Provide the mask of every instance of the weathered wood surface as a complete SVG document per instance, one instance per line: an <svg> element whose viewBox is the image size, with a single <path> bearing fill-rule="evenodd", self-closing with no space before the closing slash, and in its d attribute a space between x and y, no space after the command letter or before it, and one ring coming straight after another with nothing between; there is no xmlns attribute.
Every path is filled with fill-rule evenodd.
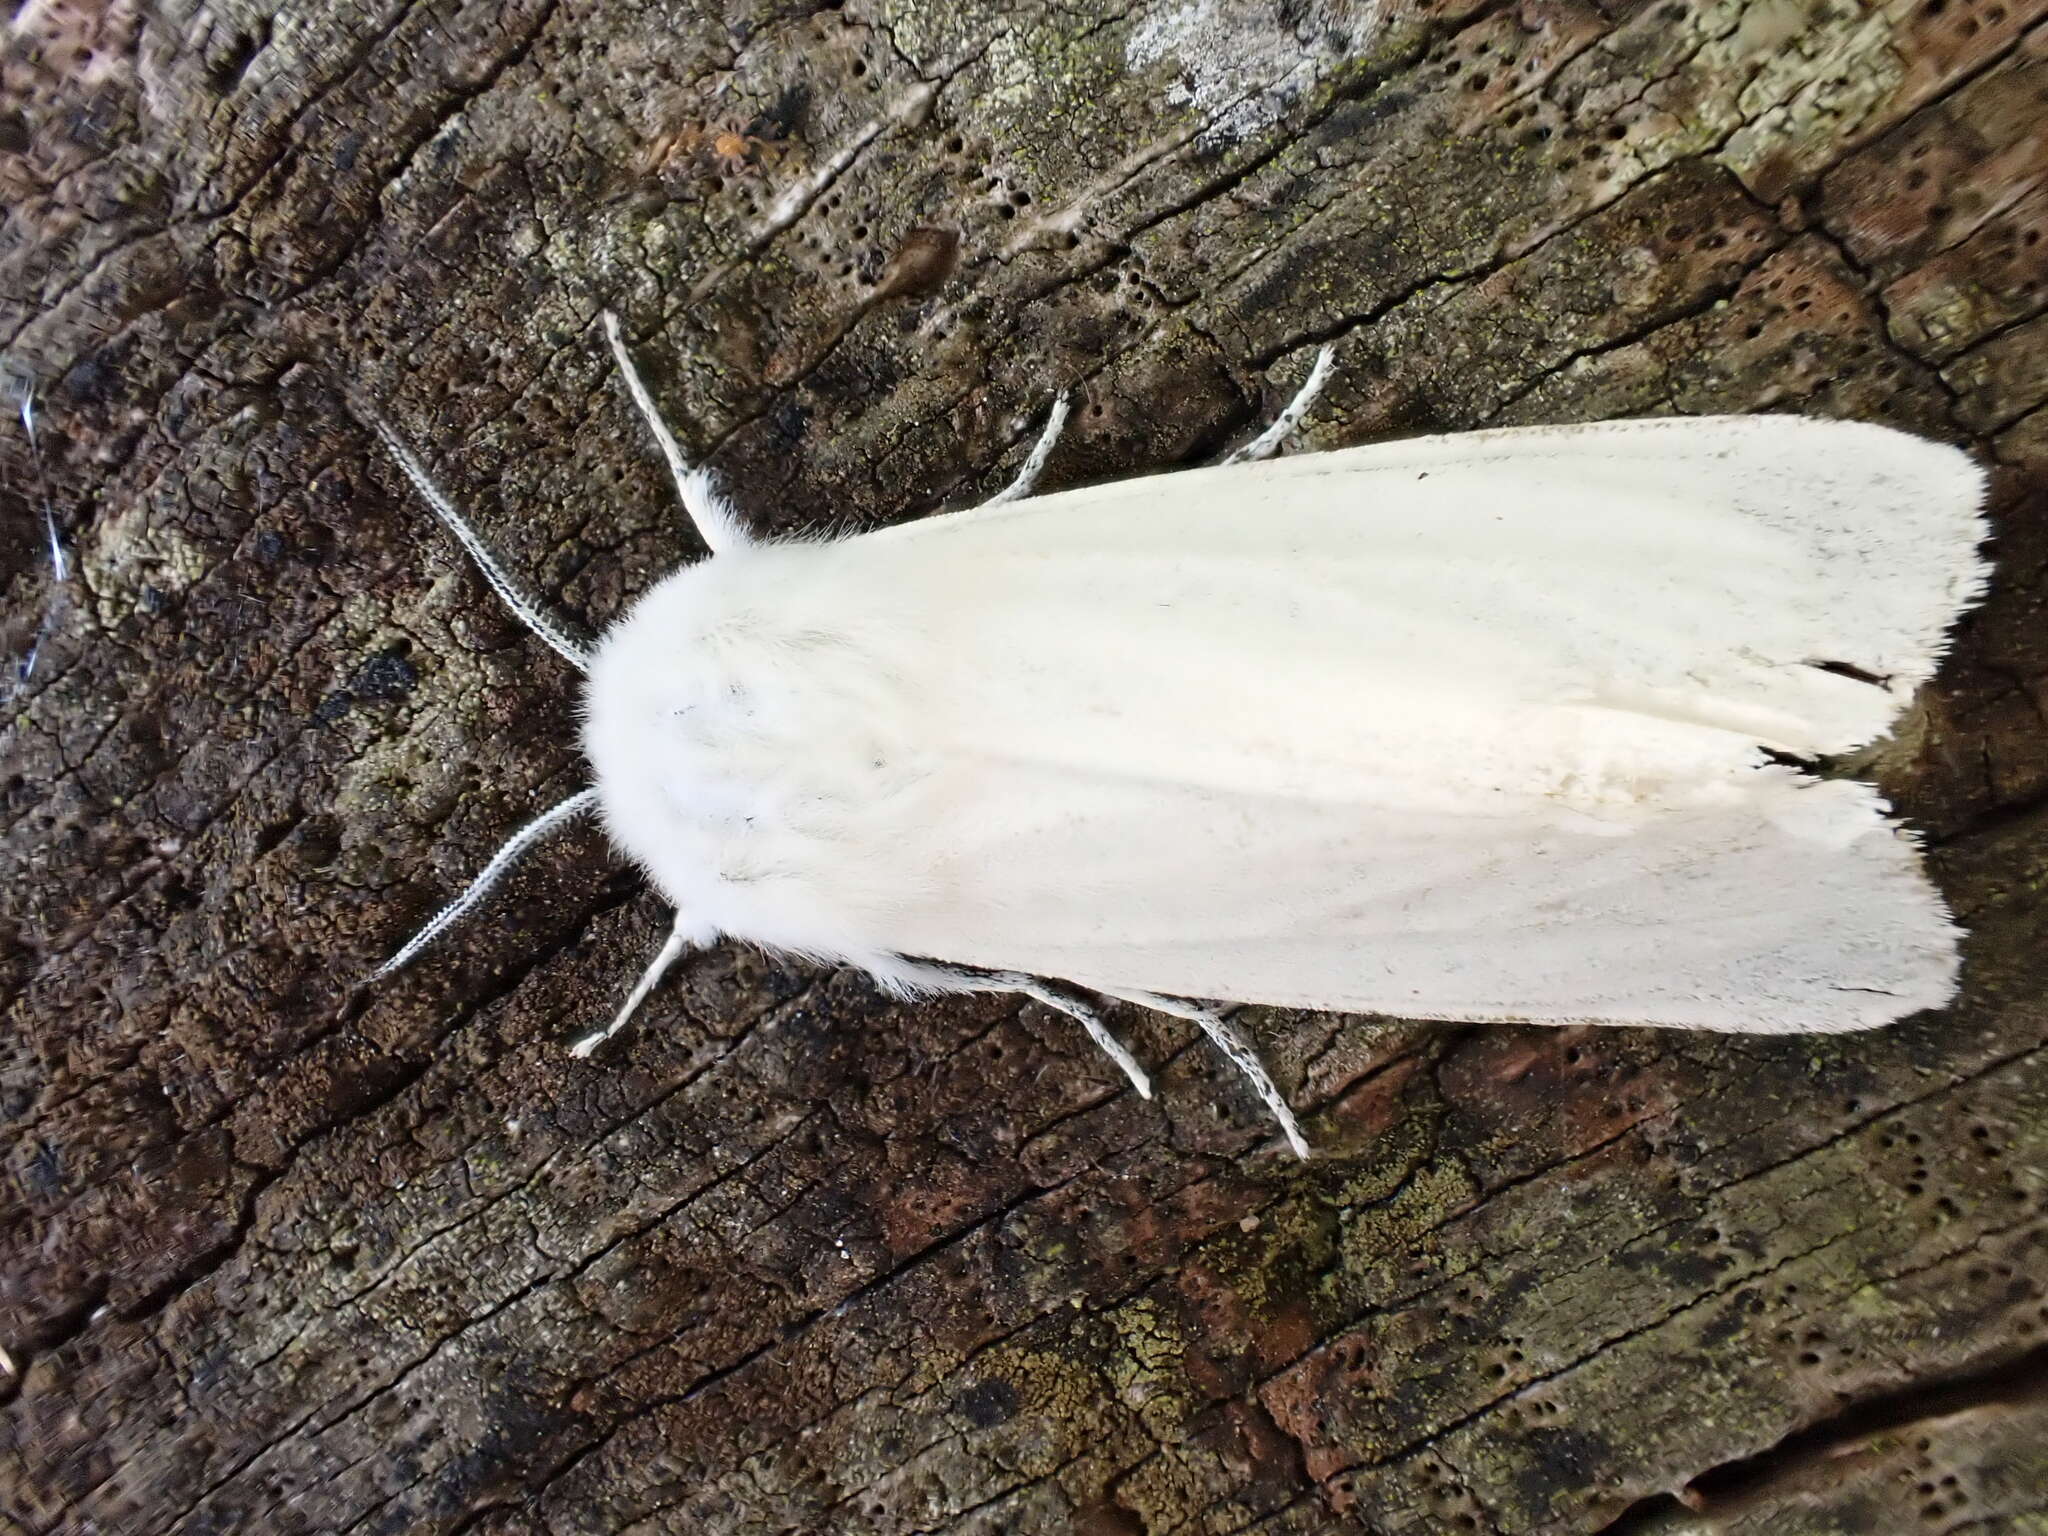
<svg viewBox="0 0 2048 1536"><path fill-rule="evenodd" d="M1474 3L1076 8L902 0L726 10L614 0L337 0L272 17L254 0L47 0L16 16L0 101L0 336L37 399L54 509L80 565L31 682L6 712L0 1265L0 1531L973 1532L2012 1533L2048 1529L2048 923L2048 514L2048 26L2040 0ZM1142 471L1206 456L1269 412L1325 338L1341 366L1309 441L1645 412L1791 408L1884 421L1964 443L1994 468L1999 582L1908 729L1867 767L1930 836L1933 868L1972 931L1963 1003L1870 1037L1777 1041L1260 1016L1257 1031L1322 1155L1297 1167L1245 1092L1179 1027L1133 1025L1163 1091L1141 1104L1065 1020L994 998L902 1009L851 979L722 949L693 961L607 1059L570 1061L563 1040L607 1013L664 919L588 831L549 851L462 937L391 985L351 988L511 827L575 782L573 676L505 619L345 413L349 387L385 402L529 579L594 628L691 548L601 356L601 305L620 306L670 413L764 527L809 530L916 516L998 485L1057 386L1083 401L1049 483ZM26 649L50 593L26 440L0 433L9 656Z"/></svg>

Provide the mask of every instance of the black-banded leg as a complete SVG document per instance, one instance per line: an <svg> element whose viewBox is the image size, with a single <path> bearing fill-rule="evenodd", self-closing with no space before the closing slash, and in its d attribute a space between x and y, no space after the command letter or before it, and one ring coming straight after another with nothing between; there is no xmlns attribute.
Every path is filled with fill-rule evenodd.
<svg viewBox="0 0 2048 1536"><path fill-rule="evenodd" d="M1291 1110L1252 1047L1222 1013L1214 1009L1153 993L1102 989L1104 995L1195 1023L1230 1063L1247 1078L1279 1126L1289 1146L1299 1159L1306 1161L1311 1152Z"/></svg>
<svg viewBox="0 0 2048 1536"><path fill-rule="evenodd" d="M892 986L941 993L975 994L1012 992L1029 998L1079 1021L1096 1045L1120 1068L1142 1098L1153 1098L1153 1089L1148 1075L1104 1023L1099 1012L1088 1001L1057 985L1029 975L1007 972L976 972L911 960L896 960L879 979Z"/></svg>
<svg viewBox="0 0 2048 1536"><path fill-rule="evenodd" d="M1020 499L1030 494L1042 472L1062 432L1070 411L1070 396L1064 391L1056 398L1040 435L1022 467L1011 483L982 505L993 506Z"/></svg>
<svg viewBox="0 0 2048 1536"><path fill-rule="evenodd" d="M1307 379L1290 402L1270 426L1250 442L1221 459L1219 464L1228 465L1259 460L1271 456L1298 427L1324 387L1333 362L1334 348L1326 344L1318 350Z"/></svg>

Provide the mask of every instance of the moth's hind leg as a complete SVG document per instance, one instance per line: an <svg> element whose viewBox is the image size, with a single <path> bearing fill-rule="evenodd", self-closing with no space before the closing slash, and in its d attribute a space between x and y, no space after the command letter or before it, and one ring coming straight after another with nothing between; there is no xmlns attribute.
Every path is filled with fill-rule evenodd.
<svg viewBox="0 0 2048 1536"><path fill-rule="evenodd" d="M1290 402L1269 427L1250 442L1226 456L1218 462L1227 465L1262 459L1271 456L1298 427L1325 385L1333 362L1333 347L1326 345L1319 349L1307 379Z"/></svg>
<svg viewBox="0 0 2048 1536"><path fill-rule="evenodd" d="M983 505L992 506L1023 498L1031 492L1042 472L1061 434L1069 413L1071 397L1063 391L1056 399L1038 439L1019 472L1010 484Z"/></svg>
<svg viewBox="0 0 2048 1536"><path fill-rule="evenodd" d="M1278 1124L1295 1156L1305 1161L1311 1154L1293 1113L1248 1041L1217 1010L1151 993L1101 989L1106 996L1194 1022L1231 1063L1248 1079Z"/></svg>
<svg viewBox="0 0 2048 1536"><path fill-rule="evenodd" d="M975 972L903 959L893 959L884 966L869 969L885 985L902 992L966 993L1015 992L1071 1017L1081 1024L1095 1044L1117 1064L1143 1099L1153 1098L1151 1080L1125 1047L1115 1038L1093 1005L1064 988L1029 975L1006 972Z"/></svg>
<svg viewBox="0 0 2048 1536"><path fill-rule="evenodd" d="M885 963L868 967L877 979L898 992L982 993L996 991L1014 992L1040 1002L1079 1021L1102 1050L1123 1069L1142 1097L1153 1097L1150 1079L1109 1031L1094 1008L1072 992L1040 978L1013 972L979 972L894 957ZM1250 1045L1222 1014L1211 1008L1152 993L1095 988L1104 996L1194 1022L1234 1066L1248 1079L1276 1121L1295 1156L1307 1161L1311 1151L1289 1106Z"/></svg>

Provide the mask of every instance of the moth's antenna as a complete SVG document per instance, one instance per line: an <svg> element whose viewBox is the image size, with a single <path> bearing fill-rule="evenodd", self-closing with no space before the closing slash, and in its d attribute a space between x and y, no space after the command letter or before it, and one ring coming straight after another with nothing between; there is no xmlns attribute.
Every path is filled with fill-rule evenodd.
<svg viewBox="0 0 2048 1536"><path fill-rule="evenodd" d="M1009 485L982 505L993 506L1022 498L1030 494L1058 440L1069 414L1070 396L1063 391L1055 401L1040 436L1019 472Z"/></svg>
<svg viewBox="0 0 2048 1536"><path fill-rule="evenodd" d="M1324 386L1333 362L1334 348L1327 344L1319 349L1307 379L1290 403L1267 429L1249 443L1223 458L1219 463L1228 465L1266 458L1275 452L1286 438L1298 427Z"/></svg>
<svg viewBox="0 0 2048 1536"><path fill-rule="evenodd" d="M513 834L500 848L460 896L436 913L407 943L372 974L370 981L380 980L403 968L437 937L488 896L513 865L526 851L567 821L596 807L599 794L593 787L566 798Z"/></svg>
<svg viewBox="0 0 2048 1536"><path fill-rule="evenodd" d="M588 671L590 657L586 648L570 637L515 585L468 522L426 472L404 440L381 415L358 404L357 413L373 428L404 475L461 543L501 601L531 631L580 671Z"/></svg>
<svg viewBox="0 0 2048 1536"><path fill-rule="evenodd" d="M1104 989L1106 995L1196 1023L1220 1051L1248 1079L1277 1122L1295 1156L1306 1162L1311 1151L1291 1110L1248 1042L1216 1011L1155 994L1136 991L1111 991Z"/></svg>
<svg viewBox="0 0 2048 1536"><path fill-rule="evenodd" d="M683 915L679 911L669 937L645 971L610 1024L576 1041L570 1048L573 1057L587 1058L627 1024L638 1007L659 982L665 972L687 947Z"/></svg>
<svg viewBox="0 0 2048 1536"><path fill-rule="evenodd" d="M718 492L710 471L690 467L639 374L623 342L617 315L608 309L601 316L604 331L631 399L652 433L669 468L680 501L706 546L715 554L751 543L734 510Z"/></svg>
<svg viewBox="0 0 2048 1536"><path fill-rule="evenodd" d="M36 382L33 377L8 373L0 377L0 384L6 394L16 398L20 419L26 436L38 489L52 582L45 600L42 617L26 654L17 662L7 697L9 701L19 696L28 684L58 617L62 587L70 575L70 561L58 530L37 426L36 407Z"/></svg>

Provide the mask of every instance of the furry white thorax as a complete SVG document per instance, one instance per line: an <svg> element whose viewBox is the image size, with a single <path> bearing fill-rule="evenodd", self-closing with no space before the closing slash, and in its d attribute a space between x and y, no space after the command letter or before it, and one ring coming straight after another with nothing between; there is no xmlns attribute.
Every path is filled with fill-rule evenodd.
<svg viewBox="0 0 2048 1536"><path fill-rule="evenodd" d="M593 769L604 824L616 845L642 867L703 943L722 933L811 957L886 968L888 954L875 945L872 920L887 909L893 872L843 867L821 888L818 867L866 835L906 784L896 746L903 740L899 701L853 631L821 627L806 616L805 589L839 580L829 545L790 543L737 548L667 576L602 637L594 655L585 696L584 749ZM845 906L842 896L867 884L868 910Z"/></svg>

